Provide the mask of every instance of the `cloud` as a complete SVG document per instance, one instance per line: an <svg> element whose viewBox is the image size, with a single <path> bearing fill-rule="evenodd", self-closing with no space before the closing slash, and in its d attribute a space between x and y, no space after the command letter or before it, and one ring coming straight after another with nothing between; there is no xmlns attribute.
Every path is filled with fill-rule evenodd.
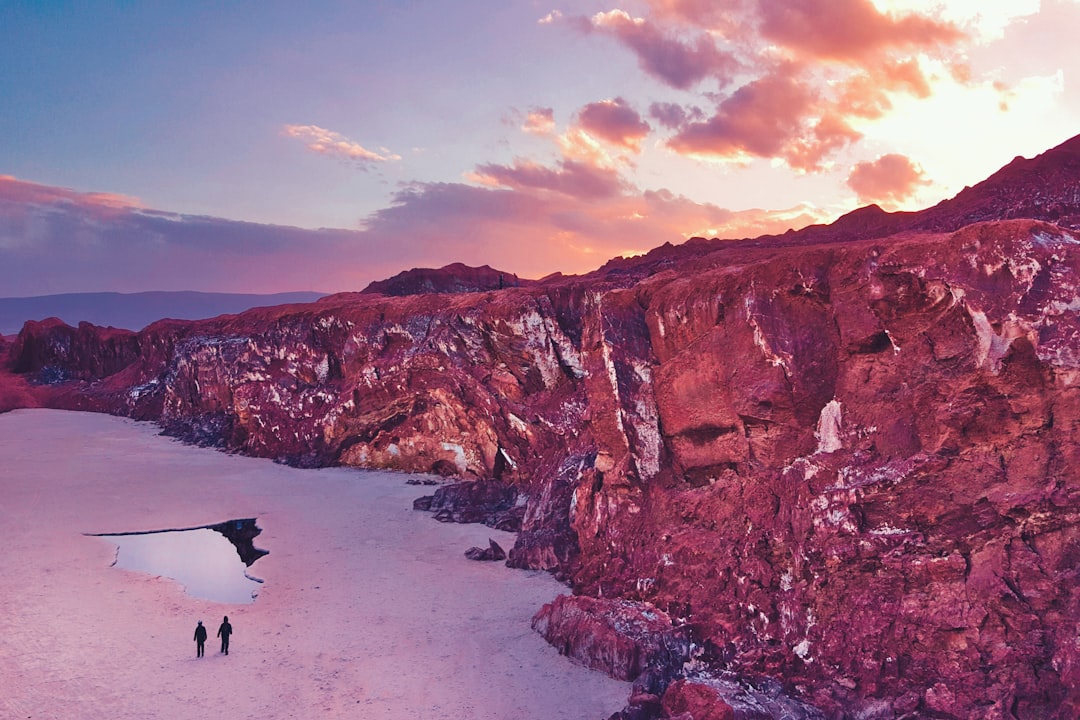
<svg viewBox="0 0 1080 720"><path fill-rule="evenodd" d="M172 290L234 291L259 293L340 287L349 280L345 268L335 267L343 258L368 256L378 262L378 248L366 246L360 233L346 230L311 230L170 213L148 209L126 197L103 193L81 193L7 177L0 180L0 286L6 296L24 296L66 292Z"/></svg>
<svg viewBox="0 0 1080 720"><path fill-rule="evenodd" d="M650 105L649 116L668 129L678 129L691 122L699 122L705 119L705 114L701 109L695 106L686 107L672 102L655 102Z"/></svg>
<svg viewBox="0 0 1080 720"><path fill-rule="evenodd" d="M551 191L582 200L594 200L612 196L620 192L623 182L614 170L577 161L564 159L553 169L530 161L518 160L511 166L495 164L483 164L467 177L484 186Z"/></svg>
<svg viewBox="0 0 1080 720"><path fill-rule="evenodd" d="M554 112L552 108L532 108L527 114L521 129L531 134L543 136L549 135L553 132L555 124L554 119Z"/></svg>
<svg viewBox="0 0 1080 720"><path fill-rule="evenodd" d="M734 35L741 32L745 33L748 27L746 20L751 14L749 7L752 3L748 0L728 0L719 3L715 0L646 0L653 14L658 18L692 25L726 37Z"/></svg>
<svg viewBox="0 0 1080 720"><path fill-rule="evenodd" d="M720 49L706 32L684 39L663 31L655 24L645 19L632 17L622 9L598 13L590 18L578 17L571 22L585 33L596 33L611 36L636 53L640 67L648 74L673 88L687 89L706 79L714 79L720 86L727 85L738 66L733 55Z"/></svg>
<svg viewBox="0 0 1080 720"><path fill-rule="evenodd" d="M314 125L285 125L282 131L284 135L301 140L311 152L353 161L362 166L378 163L401 160L401 157L382 147L379 152L372 151L336 132Z"/></svg>
<svg viewBox="0 0 1080 720"><path fill-rule="evenodd" d="M861 203L876 203L892 207L899 205L913 196L921 187L931 184L921 167L914 163L906 156L896 153L883 155L873 161L856 163L847 180L848 186L856 192Z"/></svg>
<svg viewBox="0 0 1080 720"><path fill-rule="evenodd" d="M442 264L460 260L471 264L487 263L526 277L537 277L558 271L566 273L586 273L618 255L640 254L666 242L679 243L694 235L731 238L753 237L766 233L778 233L823 220L821 214L808 206L776 211L754 209L736 212L707 203L700 203L665 190L647 191L625 186L622 192L586 202L562 193L552 193L530 187L483 187L454 183L415 184L397 194L392 204L366 219L365 234L375 242L393 243L395 238L408 238L410 245L425 247L421 262Z"/></svg>
<svg viewBox="0 0 1080 720"><path fill-rule="evenodd" d="M650 125L622 98L616 98L612 100L605 100L588 104L578 112L577 121L579 127L593 136L607 142L635 152L639 151L642 139L647 136L651 129Z"/></svg>
<svg viewBox="0 0 1080 720"><path fill-rule="evenodd" d="M735 212L663 190L640 190L609 168L598 168L564 158L549 167L521 160L510 166L480 165L472 175L489 183L416 183L398 189L388 206L366 217L361 230L305 229L177 214L126 205L103 217L94 202L71 202L69 198L114 196L76 193L6 177L0 184L0 286L8 296L100 291L191 290L264 293L297 290L342 291L363 289L370 281L387 277L409 268L462 262L473 265L488 264L524 277L539 277L553 272L582 273L595 269L614 256L641 253L667 242L678 243L693 235L741 237L781 231L823 219L810 207L773 212L762 210Z"/></svg>
<svg viewBox="0 0 1080 720"><path fill-rule="evenodd" d="M544 21L559 23L587 34L611 36L635 55L644 72L674 90L687 90L710 78L721 92L705 93L716 105L705 113L695 104L669 99L652 103L648 116L659 124L656 130L670 132L665 145L677 153L703 159L745 161L755 158L778 159L799 172L825 171L839 151L863 138L862 128L893 110L895 98L903 96L925 99L932 95L939 79L926 69L944 61L961 72L965 62L960 48L973 39L937 5L883 11L873 0L732 0L721 4L707 0L646 0L647 15L638 18L621 9L570 18L553 12Z"/></svg>
<svg viewBox="0 0 1080 720"><path fill-rule="evenodd" d="M714 115L706 120L687 123L669 141L669 146L681 154L735 158L750 156L792 158L794 153L791 147L794 140L807 134L805 120L814 108L815 97L790 69L783 69L744 85L720 103Z"/></svg>
<svg viewBox="0 0 1080 720"><path fill-rule="evenodd" d="M881 13L870 0L803 0L795 4L787 0L759 0L757 4L760 21L759 29L763 39L779 44L802 59L828 60L861 63L877 60L884 53L895 51L929 50L955 43L965 36L954 24L915 13L897 15Z"/></svg>
<svg viewBox="0 0 1080 720"><path fill-rule="evenodd" d="M69 206L79 208L87 215L99 219L106 219L131 209L142 208L143 204L139 199L121 194L94 192L83 192L22 181L8 175L0 175L0 202L29 205L62 207Z"/></svg>

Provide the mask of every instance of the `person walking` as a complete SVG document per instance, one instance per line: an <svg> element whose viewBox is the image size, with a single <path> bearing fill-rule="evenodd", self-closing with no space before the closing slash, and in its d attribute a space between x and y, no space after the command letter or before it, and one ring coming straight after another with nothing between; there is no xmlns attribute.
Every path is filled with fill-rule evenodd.
<svg viewBox="0 0 1080 720"><path fill-rule="evenodd" d="M207 630L200 619L194 633L194 637L197 647L197 657L204 657L204 647L207 636Z"/></svg>
<svg viewBox="0 0 1080 720"><path fill-rule="evenodd" d="M220 626L217 634L221 639L221 653L228 655L229 653L229 643L230 637L233 631L232 625L229 622L228 616L224 616L224 620Z"/></svg>

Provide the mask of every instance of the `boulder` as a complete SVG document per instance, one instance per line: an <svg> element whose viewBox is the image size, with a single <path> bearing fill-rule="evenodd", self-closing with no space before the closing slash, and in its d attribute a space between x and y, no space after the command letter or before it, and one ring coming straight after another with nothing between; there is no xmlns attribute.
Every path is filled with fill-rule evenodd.
<svg viewBox="0 0 1080 720"><path fill-rule="evenodd" d="M506 559L506 553L500 545L493 540L489 539L489 548L472 547L465 551L465 555L468 559L480 561L500 561Z"/></svg>
<svg viewBox="0 0 1080 720"><path fill-rule="evenodd" d="M766 679L751 681L731 674L721 675L700 675L675 681L669 686L662 699L663 711L670 717L688 716L696 720L825 720L825 716L820 710L788 696L777 681Z"/></svg>
<svg viewBox="0 0 1080 720"><path fill-rule="evenodd" d="M465 481L441 487L433 495L419 498L414 502L414 508L433 512L435 519L441 522L482 523L496 529L513 532L521 529L521 520L525 512L525 504L518 504L519 493L515 487L494 480L484 481Z"/></svg>
<svg viewBox="0 0 1080 720"><path fill-rule="evenodd" d="M619 599L602 599L564 595L543 606L533 619L532 627L563 654L573 658L616 679L632 681L651 667L666 675L673 674L688 658L690 643L686 628L675 628L667 614L648 604Z"/></svg>

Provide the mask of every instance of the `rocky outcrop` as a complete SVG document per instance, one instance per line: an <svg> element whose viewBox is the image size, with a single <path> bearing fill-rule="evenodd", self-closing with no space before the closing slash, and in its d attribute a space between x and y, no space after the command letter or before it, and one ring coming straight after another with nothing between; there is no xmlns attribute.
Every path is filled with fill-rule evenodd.
<svg viewBox="0 0 1080 720"><path fill-rule="evenodd" d="M497 543L493 540L489 538L489 546L486 548L472 547L465 551L465 556L469 559L479 561L500 561L505 560L507 556L505 550Z"/></svg>
<svg viewBox="0 0 1080 720"><path fill-rule="evenodd" d="M676 720L824 720L823 714L817 709L788 697L776 681L764 678L754 681L728 674L727 676L699 676L675 681L666 691L662 699L662 708L666 717Z"/></svg>
<svg viewBox="0 0 1080 720"><path fill-rule="evenodd" d="M614 678L631 681L650 669L666 670L680 667L689 658L690 644L687 629L676 628L666 613L650 605L626 600L613 600L564 595L543 606L533 619L532 627L561 652L592 668L600 670Z"/></svg>
<svg viewBox="0 0 1080 720"><path fill-rule="evenodd" d="M12 354L12 371L17 374L33 374L36 381L43 384L54 384L75 379L96 379L114 375L136 362L140 356L139 336L131 331L98 327L84 322L74 329L55 317L46 320L28 322L16 342ZM27 342L26 337L48 338L46 342Z"/></svg>
<svg viewBox="0 0 1080 720"><path fill-rule="evenodd" d="M501 482L493 481L468 481L439 488L434 495L421 497L414 501L414 509L434 512L435 519L444 522L471 523L481 523L497 529L515 532L520 530L525 503L518 503L519 493L515 487Z"/></svg>
<svg viewBox="0 0 1080 720"><path fill-rule="evenodd" d="M195 323L162 322L136 333L29 323L11 346L17 402L105 410L153 420L180 437L299 465L340 464L438 474L513 488L522 527L507 564L549 570L570 582L580 598L619 599L654 607L693 639L699 678L778 678L785 694L819 708L826 717L1070 718L1080 714L1080 652L1075 641L1080 605L1080 328L1080 238L1069 221L1080 178L1073 141L1034 160L1014 163L984 184L921 214L866 211L827 228L728 244L699 240L611 263L587 277L557 277L523 287L437 295L355 294ZM666 700L669 715L714 695L735 710L736 691L704 682ZM446 499L446 518L488 517L488 511ZM581 634L606 635L603 622L580 622ZM657 707L643 688L637 712Z"/></svg>
<svg viewBox="0 0 1080 720"><path fill-rule="evenodd" d="M414 269L403 272L389 279L370 283L362 292L366 294L381 294L391 296L399 296L438 293L459 293L489 291L521 286L530 282L520 280L517 275L493 269L488 266L470 267L460 263L455 263L438 269Z"/></svg>
<svg viewBox="0 0 1080 720"><path fill-rule="evenodd" d="M269 551L254 547L254 539L263 532L256 524L256 518L247 518L226 521L206 527L219 533L228 539L235 547L239 556L246 566L250 567L255 561L270 553Z"/></svg>

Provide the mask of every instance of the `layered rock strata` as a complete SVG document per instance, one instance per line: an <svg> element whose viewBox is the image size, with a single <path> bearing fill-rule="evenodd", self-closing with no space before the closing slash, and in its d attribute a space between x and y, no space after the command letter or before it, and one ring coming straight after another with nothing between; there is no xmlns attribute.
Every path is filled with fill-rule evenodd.
<svg viewBox="0 0 1080 720"><path fill-rule="evenodd" d="M315 304L192 323L162 322L137 333L30 323L9 349L20 390L3 396L55 406L100 409L151 420L187 439L300 465L344 464L498 481L524 499L520 532L508 564L550 570L569 581L578 595L648 603L689 634L695 664L709 671L667 686L653 714L691 713L715 694L717 712L738 699L722 673L778 678L784 690L830 717L1069 718L1080 714L1080 651L1075 640L1080 609L1080 443L1080 238L1070 227L1080 172L1048 190L1059 223L1020 218L861 239L848 222L835 237L817 230L781 242L693 243L610 265L589 276L465 294L334 296ZM952 216L938 206L921 220L935 225L1005 211L967 200ZM1021 215L1027 200L1003 191L993 194ZM669 680L694 668L668 668ZM777 709L788 701L764 692Z"/></svg>

